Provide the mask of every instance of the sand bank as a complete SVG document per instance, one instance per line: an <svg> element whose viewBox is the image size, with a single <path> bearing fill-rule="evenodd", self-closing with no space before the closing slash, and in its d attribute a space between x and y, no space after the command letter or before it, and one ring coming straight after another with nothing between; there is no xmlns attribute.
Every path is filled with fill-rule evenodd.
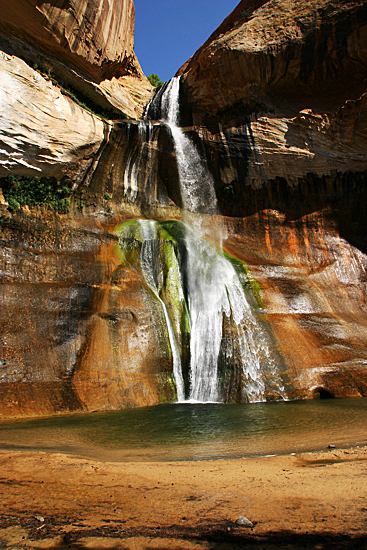
<svg viewBox="0 0 367 550"><path fill-rule="evenodd" d="M67 455L38 452L0 452L0 477L2 496L0 503L0 548L130 548L211 549L248 547L253 548L316 548L362 548L367 542L367 447L344 450L332 449L322 452L283 456L218 461L114 463ZM254 528L239 527L235 522L242 515L254 522Z"/></svg>

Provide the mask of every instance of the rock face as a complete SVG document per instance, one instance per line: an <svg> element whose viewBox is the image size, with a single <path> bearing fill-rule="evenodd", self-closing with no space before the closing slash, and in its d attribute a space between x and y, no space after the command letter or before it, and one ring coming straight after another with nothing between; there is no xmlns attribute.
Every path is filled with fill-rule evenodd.
<svg viewBox="0 0 367 550"><path fill-rule="evenodd" d="M172 398L172 390L168 382L169 362L159 314L151 309L144 283L133 271L119 269L120 261L115 250L117 238L101 228L73 227L66 221L44 214L40 216L0 217L1 229L1 306L0 319L2 330L0 345L0 414L4 416L48 413L61 411L106 409L149 405Z"/></svg>
<svg viewBox="0 0 367 550"><path fill-rule="evenodd" d="M116 240L109 227L103 229L100 224L109 218L107 204L102 197L108 177L85 196L82 191L67 217L39 209L25 207L17 214L10 215L2 191L0 195L1 257L0 261L2 334L0 344L1 400L0 415L39 414L46 412L145 405L172 398L172 389L165 383L168 360L164 336L147 300L145 286L134 273L126 273L117 280L114 269L120 264L114 250ZM64 178L75 189L84 181L86 187L107 143L113 124L86 110L73 99L75 95L97 112L104 111L117 117L138 118L153 89L142 72L133 50L134 6L132 1L90 1L40 3L31 1L2 4L0 27L0 179L7 175ZM119 331L121 335L121 354L115 346ZM129 303L120 301L125 292L130 298ZM90 209L85 217L79 213L83 208Z"/></svg>
<svg viewBox="0 0 367 550"><path fill-rule="evenodd" d="M10 215L0 193L1 255L0 261L1 293L0 321L4 329L0 345L0 415L35 414L69 410L88 410L147 405L173 399L172 366L162 314L153 304L141 273L123 260L116 247L115 226L129 218L182 219L182 206L175 153L169 131L163 125L123 121L108 123L80 108L55 85L46 68L104 108L136 118L151 89L139 72L132 50L132 4L126 3L87 2L40 4L19 1L19 26L6 5L1 26L1 136L1 174L67 176L76 189L68 215L57 215L37 208ZM181 71L181 124L199 150L213 177L222 221L226 225L225 251L244 261L261 287L263 309L258 313L267 329L282 363L288 398L367 395L367 239L365 219L366 187L366 79L367 1L332 0L305 1L243 0ZM116 33L120 21L124 20L124 34ZM42 75L28 64L42 64Z"/></svg>
<svg viewBox="0 0 367 550"><path fill-rule="evenodd" d="M127 117L138 118L151 93L152 88L142 71L133 50L134 41L133 37L135 18L135 10L133 0L118 0L114 1L96 0L89 1L81 0L50 2L37 2L33 0L20 1L16 0L12 5L4 1L1 6L2 14L0 25L0 48L10 54L17 55L32 65L54 76L58 81L79 91L89 100L107 110L117 113L122 111Z"/></svg>
<svg viewBox="0 0 367 550"><path fill-rule="evenodd" d="M366 303L366 234L364 221L366 198L366 83L365 74L367 27L367 2L324 1L295 3L270 0L261 2L243 1L183 68L183 85L186 93L184 125L194 124L193 134L201 137L202 149L214 177L222 211L228 218L229 236L226 245L229 251L247 261L263 288L267 315L295 386L294 394L311 396L322 388L331 395L366 395L367 374Z"/></svg>
<svg viewBox="0 0 367 550"><path fill-rule="evenodd" d="M152 87L142 72L133 50L133 36L135 12L132 0L123 0L116 2L93 1L88 3L83 1L42 3L31 1L17 1L10 6L6 1L1 4L0 37L1 108L0 119L0 178L6 175L11 171L19 175L36 175L53 176L57 178L68 177L76 187L98 160L110 132L111 125L81 107L74 100L76 95L82 104L86 103L93 112L119 118L127 117L138 118L151 93Z"/></svg>
<svg viewBox="0 0 367 550"><path fill-rule="evenodd" d="M2 14L0 28L2 32L24 40L38 51L48 54L52 51L52 55L76 70L80 70L94 80L101 80L113 76L117 77L130 73L136 62L133 49L134 39L135 10L133 0L115 0L111 2L96 0L67 0L44 2L33 0L16 0L11 4L2 2Z"/></svg>
<svg viewBox="0 0 367 550"><path fill-rule="evenodd" d="M247 153L247 182L256 186L276 176L296 179L310 172L329 174L333 171L365 171L366 129L366 84L363 67L366 61L366 29L367 7L365 2L331 2L327 1L295 3L269 0L256 10L250 2L242 1L227 21L197 53L187 66L184 78L195 124L204 124L211 128L219 122L226 128L232 127L240 130L244 123L249 145Z"/></svg>
<svg viewBox="0 0 367 550"><path fill-rule="evenodd" d="M362 69L366 60L365 42L366 38L365 21L367 9L365 3L351 0L347 2L324 0L296 4L290 1L280 2L273 0L254 2L243 0L234 11L192 58L184 70L196 121L218 115L222 120L236 114L234 107L238 110L238 115L261 111L261 100L268 108L271 102L276 109L296 107L325 108L329 111L344 103L346 99L357 99L365 90L365 81Z"/></svg>
<svg viewBox="0 0 367 550"><path fill-rule="evenodd" d="M21 175L39 174L60 178L66 174L75 181L80 180L101 146L109 128L101 119L85 110L61 92L59 88L32 69L24 61L0 51L0 78L1 82L0 99L0 178L12 172Z"/></svg>

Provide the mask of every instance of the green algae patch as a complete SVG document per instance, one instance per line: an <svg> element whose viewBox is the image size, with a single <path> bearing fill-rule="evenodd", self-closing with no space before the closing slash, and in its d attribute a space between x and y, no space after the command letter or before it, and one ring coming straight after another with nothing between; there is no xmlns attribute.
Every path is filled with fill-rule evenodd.
<svg viewBox="0 0 367 550"><path fill-rule="evenodd" d="M115 231L119 241L119 257L122 265L127 265L140 273L156 328L165 344L165 353L173 368L157 375L158 394L159 402L167 402L171 397L177 400L182 384L185 386L185 394L189 395L191 379L191 343L195 335L191 333L191 325L188 299L193 291L187 281L187 270L194 265L189 263L195 258L197 272L195 277L202 278L204 287L212 285L213 269L223 269L223 274L235 272L237 289L242 288L247 302L253 310L262 306L261 286L252 276L245 262L222 250L196 235L193 229L179 221L171 220L160 222L152 220L129 220L119 225ZM235 313L229 314L223 305L221 310L223 333L218 360L218 390L227 402L245 402L248 398L246 391L248 381L244 373L243 360L242 338L248 329L245 326L241 328ZM214 278L216 285L224 285L227 293L228 304L233 302L233 287L225 285L228 281ZM177 370L174 365L178 353L179 358L181 382L177 382ZM227 263L231 264L231 269L224 267ZM249 318L250 327L255 323Z"/></svg>
<svg viewBox="0 0 367 550"><path fill-rule="evenodd" d="M250 269L247 267L247 263L233 256L224 250L223 252L224 257L229 261L230 261L236 272L248 297L249 297L249 290L251 295L254 299L256 303L252 305L262 308L263 306L262 289L260 283L252 277Z"/></svg>
<svg viewBox="0 0 367 550"><path fill-rule="evenodd" d="M137 270L141 275L146 285L146 297L155 320L157 331L163 335L166 345L166 353L174 364L174 353L178 353L179 357L187 357L189 353L189 335L190 327L188 311L182 281L181 266L180 245L164 224L151 220L130 220L121 224L115 229L115 233L118 237L118 256L123 266L128 266ZM174 376L170 373L160 374L157 380L159 391L159 402L166 402L169 395L177 399L177 390ZM166 323L163 315L166 315Z"/></svg>

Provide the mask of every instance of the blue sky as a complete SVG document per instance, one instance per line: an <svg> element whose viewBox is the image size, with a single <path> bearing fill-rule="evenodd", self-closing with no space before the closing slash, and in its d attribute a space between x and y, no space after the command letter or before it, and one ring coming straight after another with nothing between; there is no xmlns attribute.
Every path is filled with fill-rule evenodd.
<svg viewBox="0 0 367 550"><path fill-rule="evenodd" d="M135 28L135 51L145 74L157 73L163 81L169 80L179 68L203 43L237 5L240 0L135 0L136 15Z"/></svg>

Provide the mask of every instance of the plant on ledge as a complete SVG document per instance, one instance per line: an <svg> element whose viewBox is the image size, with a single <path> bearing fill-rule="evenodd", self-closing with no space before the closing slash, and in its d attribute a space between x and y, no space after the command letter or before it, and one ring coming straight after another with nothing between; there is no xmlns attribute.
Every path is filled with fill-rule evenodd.
<svg viewBox="0 0 367 550"><path fill-rule="evenodd" d="M153 73L147 77L152 86L157 87L161 86L163 83L160 79L158 75L154 73Z"/></svg>
<svg viewBox="0 0 367 550"><path fill-rule="evenodd" d="M36 206L43 205L49 210L65 214L69 211L71 191L66 185L59 182L54 178L38 177L31 177L8 175L3 186L3 191L4 197L8 204L8 210L14 212L25 206Z"/></svg>

